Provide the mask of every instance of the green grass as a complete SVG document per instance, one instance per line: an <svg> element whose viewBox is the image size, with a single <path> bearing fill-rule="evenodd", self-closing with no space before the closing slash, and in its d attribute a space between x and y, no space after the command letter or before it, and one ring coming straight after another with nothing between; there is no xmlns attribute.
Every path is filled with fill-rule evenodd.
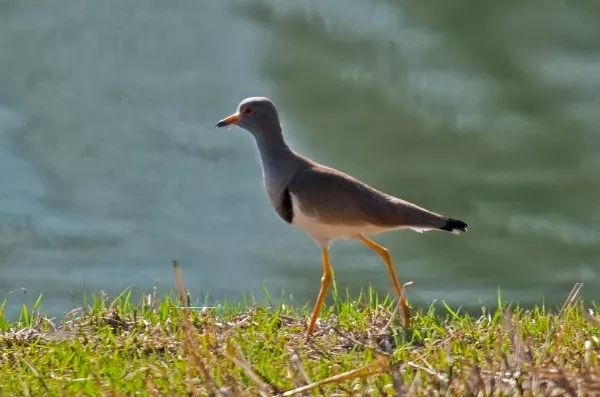
<svg viewBox="0 0 600 397"><path fill-rule="evenodd" d="M597 306L589 307L572 295L560 311L538 307L527 309L500 304L493 312L483 309L481 315L469 315L443 305L416 312L410 329L405 330L394 321L388 327L394 302L379 297L372 291L354 299L335 296L332 304L324 308L318 330L308 342L304 338L307 309L285 306L245 305L200 309L181 308L177 299L168 296L158 300L151 296L133 304L129 290L112 299L97 297L88 302L85 309L74 310L57 324L40 314L41 298L30 308L24 307L18 321L10 321L2 315L5 305L0 305L0 395L215 395L276 395L306 385L311 389L299 395L438 395L537 395L547 393L582 395L597 393L600 388L600 319L595 315Z"/></svg>

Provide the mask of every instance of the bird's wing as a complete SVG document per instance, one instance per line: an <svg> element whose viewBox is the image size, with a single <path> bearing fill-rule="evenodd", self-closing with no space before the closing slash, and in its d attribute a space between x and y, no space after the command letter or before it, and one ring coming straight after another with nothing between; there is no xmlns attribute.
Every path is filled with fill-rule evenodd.
<svg viewBox="0 0 600 397"><path fill-rule="evenodd" d="M393 228L397 227L436 228L442 227L447 219L442 216L417 206L411 203L381 192L359 181L352 177L334 169L316 164L309 164L298 169L288 185L289 192L297 199L302 212L323 222L333 224L368 224Z"/></svg>

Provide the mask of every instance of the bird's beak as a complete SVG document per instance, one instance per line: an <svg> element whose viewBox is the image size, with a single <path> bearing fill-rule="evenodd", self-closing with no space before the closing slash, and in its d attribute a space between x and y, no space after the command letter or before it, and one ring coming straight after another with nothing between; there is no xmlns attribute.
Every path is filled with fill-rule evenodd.
<svg viewBox="0 0 600 397"><path fill-rule="evenodd" d="M240 118L238 113L235 113L219 121L215 126L216 127L222 127L238 123Z"/></svg>

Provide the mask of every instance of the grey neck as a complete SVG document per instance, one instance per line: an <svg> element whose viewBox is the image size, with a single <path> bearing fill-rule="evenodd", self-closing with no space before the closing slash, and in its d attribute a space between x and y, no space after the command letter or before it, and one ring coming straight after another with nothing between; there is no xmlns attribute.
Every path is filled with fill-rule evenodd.
<svg viewBox="0 0 600 397"><path fill-rule="evenodd" d="M255 139L262 159L264 160L269 157L285 151L290 151L289 147L286 143L283 137L280 125L276 128L270 128L268 132L259 131L253 134Z"/></svg>
<svg viewBox="0 0 600 397"><path fill-rule="evenodd" d="M284 140L281 129L276 130L270 130L268 134L254 134L257 145L260 155L264 178L269 190L273 188L277 189L280 184L286 183L295 168L296 164L294 160L294 153Z"/></svg>

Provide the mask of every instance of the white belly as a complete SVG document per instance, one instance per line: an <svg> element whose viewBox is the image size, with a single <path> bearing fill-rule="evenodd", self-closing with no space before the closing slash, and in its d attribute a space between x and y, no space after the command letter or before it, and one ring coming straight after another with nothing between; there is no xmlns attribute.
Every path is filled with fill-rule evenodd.
<svg viewBox="0 0 600 397"><path fill-rule="evenodd" d="M310 216L304 213L298 203L298 199L291 193L292 208L293 210L293 217L292 224L312 236L317 243L322 246L327 246L330 241L337 238L344 238L355 237L359 234L372 234L387 231L393 229L370 224L367 223L363 224L348 225L340 224L332 224L321 222L318 218Z"/></svg>

